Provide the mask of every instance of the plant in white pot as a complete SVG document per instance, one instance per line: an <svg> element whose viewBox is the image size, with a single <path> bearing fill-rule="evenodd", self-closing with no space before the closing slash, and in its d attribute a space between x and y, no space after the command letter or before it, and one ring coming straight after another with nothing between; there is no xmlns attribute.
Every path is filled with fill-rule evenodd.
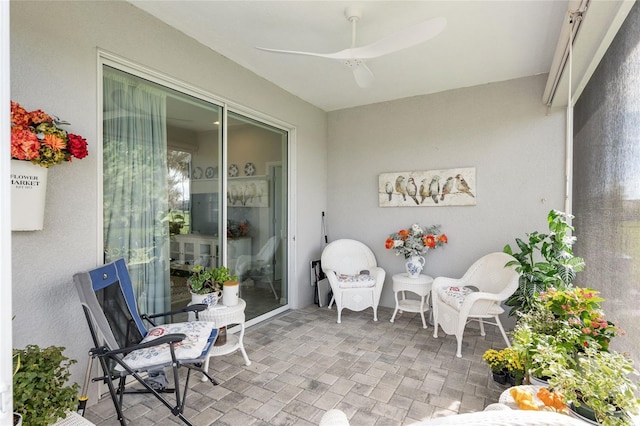
<svg viewBox="0 0 640 426"><path fill-rule="evenodd" d="M200 264L193 267L192 272L187 282L188 287L192 294L192 303L203 303L212 306L216 304L220 298L223 287L226 282L237 282L238 277L230 272L227 267L222 266L206 270Z"/></svg>
<svg viewBox="0 0 640 426"><path fill-rule="evenodd" d="M549 380L550 387L561 393L567 403L577 414L598 424L609 425L633 425L630 415L637 415L639 411L639 401L635 394L638 389L637 384L630 376L638 376L638 371L634 369L632 360L624 355L614 351L610 352L602 351L593 345L577 356L577 361L575 369L558 362L552 362L548 369L552 375Z"/></svg>

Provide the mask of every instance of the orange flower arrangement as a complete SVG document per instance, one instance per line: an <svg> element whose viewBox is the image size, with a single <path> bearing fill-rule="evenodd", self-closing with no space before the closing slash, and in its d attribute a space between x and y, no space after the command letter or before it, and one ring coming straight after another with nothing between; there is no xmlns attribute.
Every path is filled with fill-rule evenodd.
<svg viewBox="0 0 640 426"><path fill-rule="evenodd" d="M385 248L394 250L396 255L403 255L407 259L413 256L418 256L424 253L430 249L433 249L448 243L448 239L446 235L439 232L440 225L435 225L428 228L424 229L418 224L414 224L408 229L402 229L396 233L391 234L385 241Z"/></svg>
<svg viewBox="0 0 640 426"><path fill-rule="evenodd" d="M78 135L68 133L58 126L70 124L47 114L40 109L30 112L26 111L18 102L11 101L11 159L29 161L43 167L49 167L66 161L70 162L74 158L82 159L88 155L86 140Z"/></svg>

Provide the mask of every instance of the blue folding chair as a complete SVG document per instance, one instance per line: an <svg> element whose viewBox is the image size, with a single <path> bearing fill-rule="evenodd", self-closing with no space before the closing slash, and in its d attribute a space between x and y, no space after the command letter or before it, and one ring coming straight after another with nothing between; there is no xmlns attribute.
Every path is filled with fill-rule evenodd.
<svg viewBox="0 0 640 426"><path fill-rule="evenodd" d="M92 380L107 383L121 426L127 426L122 409L124 393L151 393L187 425L193 424L183 415L191 370L202 372L214 386L218 384L202 367L219 332L212 322L198 321L198 312L206 309L207 305L191 305L176 311L151 315L139 315L129 273L124 259L119 259L96 269L74 275L74 280L95 346L88 352L92 359L98 358L104 375ZM158 325L154 323L153 318L166 317L183 312L194 312L196 321ZM173 373L173 388L165 388L163 383L154 382L153 376L164 376L164 368L171 368ZM129 375L136 380L144 389L132 389L125 385ZM179 372L182 367L187 369L185 382L181 390ZM167 399L163 394L172 393L175 397ZM143 378L142 373L149 373Z"/></svg>

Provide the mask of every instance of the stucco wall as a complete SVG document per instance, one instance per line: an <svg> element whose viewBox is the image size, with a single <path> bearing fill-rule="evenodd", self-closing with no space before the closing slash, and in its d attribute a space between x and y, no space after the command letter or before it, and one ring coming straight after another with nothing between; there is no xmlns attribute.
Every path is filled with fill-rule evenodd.
<svg viewBox="0 0 640 426"><path fill-rule="evenodd" d="M57 166L50 170L46 207L45 230L36 232L13 232L12 266L14 348L31 343L65 346L67 355L80 361L73 369L73 379L82 381L89 344L88 332L72 282L73 274L96 266L103 244L98 239L99 189L101 185L96 147L101 139L97 132L98 87L97 74L97 48L105 50L170 76L213 94L271 116L295 126L297 139L293 170L298 195L293 200L298 217L297 226L289 236L296 256L297 267L290 301L293 307L305 306L313 302L312 288L308 285L308 263L318 255L313 243L319 240L319 226L314 219L326 208L326 114L271 84L125 2L12 1L11 6L11 97L30 110L40 108L72 123L71 131L88 138L90 155L83 160Z"/></svg>
<svg viewBox="0 0 640 426"><path fill-rule="evenodd" d="M404 271L404 259L385 249L384 242L389 234L414 223L425 225L440 224L449 238L449 244L426 255L425 273L434 276L460 277L474 260L489 252L502 250L505 245L528 232L547 229L546 218L549 209L564 209L564 115L562 111L547 111L541 101L546 75L532 77L338 111L329 113L328 210L329 241L344 238L360 239L373 250L378 262L388 273L381 301L382 306L394 306L391 275ZM378 177L379 173L446 169L459 167L476 167L477 206L452 207L378 207Z"/></svg>

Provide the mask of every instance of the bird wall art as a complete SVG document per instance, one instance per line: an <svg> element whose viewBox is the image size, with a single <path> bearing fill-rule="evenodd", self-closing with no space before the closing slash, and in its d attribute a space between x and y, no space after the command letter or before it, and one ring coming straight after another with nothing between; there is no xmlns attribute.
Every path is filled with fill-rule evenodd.
<svg viewBox="0 0 640 426"><path fill-rule="evenodd" d="M431 207L454 206L469 206L476 205L476 168L454 168L456 169L383 173L379 175L378 197L379 196L379 207Z"/></svg>

